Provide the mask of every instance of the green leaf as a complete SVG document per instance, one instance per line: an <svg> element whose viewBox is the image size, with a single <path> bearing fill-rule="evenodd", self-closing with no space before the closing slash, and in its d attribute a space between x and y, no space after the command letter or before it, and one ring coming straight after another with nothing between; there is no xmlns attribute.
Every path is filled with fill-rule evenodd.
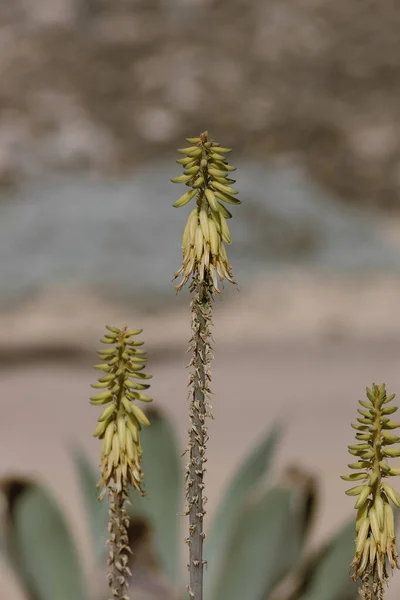
<svg viewBox="0 0 400 600"><path fill-rule="evenodd" d="M269 597L269 593L276 584L283 578L298 560L299 546L298 536L293 534L294 513L293 508L298 492L276 487L269 490L258 499L247 501L236 522L236 526L229 540L229 544L222 563L217 575L211 598L213 600L261 600L265 597Z"/></svg>
<svg viewBox="0 0 400 600"><path fill-rule="evenodd" d="M26 583L28 595L39 600L87 600L82 571L80 567L79 557L73 540L68 528L65 518L56 502L43 487L35 484L31 484L26 486L16 500L13 507L13 516L10 534L21 572Z"/></svg>
<svg viewBox="0 0 400 600"><path fill-rule="evenodd" d="M108 516L108 508L107 497L102 501L98 501L99 491L97 485L101 472L93 467L81 449L77 447L73 449L73 458L78 475L80 487L86 512L86 521L89 526L94 556L96 561L103 563L107 553L106 543L108 536L107 528Z"/></svg>
<svg viewBox="0 0 400 600"><path fill-rule="evenodd" d="M318 555L313 564L308 567L311 575L310 582L307 590L300 596L300 600L341 600L345 598L357 598L357 586L350 578L350 564L354 556L355 550L355 520L351 519L339 532Z"/></svg>
<svg viewBox="0 0 400 600"><path fill-rule="evenodd" d="M141 433L141 439L143 450L143 458L144 488L147 495L143 498L134 492L131 498L132 505L129 509L130 515L147 519L153 531L153 539L156 553L161 567L169 582L176 586L180 576L180 531L182 516L181 500L183 496L183 485L180 460L177 441L171 424L158 410L150 409L146 413L151 423L150 428L144 428Z"/></svg>
<svg viewBox="0 0 400 600"><path fill-rule="evenodd" d="M281 434L281 427L277 425L270 430L256 447L248 454L224 492L209 530L205 543L205 557L209 563L204 575L205 598L210 597L216 573L227 550L227 543L231 530L237 519L238 515L248 493L253 491L263 476L269 471L274 457L277 444Z"/></svg>

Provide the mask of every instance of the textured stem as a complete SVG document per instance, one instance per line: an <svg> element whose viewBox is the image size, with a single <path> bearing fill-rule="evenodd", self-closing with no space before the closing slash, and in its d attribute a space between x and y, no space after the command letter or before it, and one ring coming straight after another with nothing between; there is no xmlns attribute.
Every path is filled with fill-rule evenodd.
<svg viewBox="0 0 400 600"><path fill-rule="evenodd" d="M128 600L127 592L128 588L127 576L132 575L128 566L130 550L128 534L129 518L125 506L127 495L127 490L125 486L121 492L117 492L111 488L109 491L109 520L108 524L109 536L108 545L109 543L108 562L109 568L108 579L110 588L114 599Z"/></svg>
<svg viewBox="0 0 400 600"><path fill-rule="evenodd" d="M364 574L362 578L362 589L359 590L359 593L362 599L363 600L383 600L383 595L384 591L382 583L376 581L376 578L371 570L370 570Z"/></svg>
<svg viewBox="0 0 400 600"><path fill-rule="evenodd" d="M189 519L189 537L187 541L189 548L189 565L190 581L188 590L191 600L203 600L203 571L205 562L203 558L203 542L205 535L203 530L204 506L207 499L203 496L204 484L203 480L206 448L208 437L206 422L206 417L210 416L210 405L208 401L210 378L209 367L212 357L210 338L212 288L207 276L201 284L195 278L191 286L191 291L196 293L191 303L192 321L192 335L190 346L192 351L189 400L190 404L189 408L190 424L188 450L189 448L189 460L186 473L186 484L187 512Z"/></svg>

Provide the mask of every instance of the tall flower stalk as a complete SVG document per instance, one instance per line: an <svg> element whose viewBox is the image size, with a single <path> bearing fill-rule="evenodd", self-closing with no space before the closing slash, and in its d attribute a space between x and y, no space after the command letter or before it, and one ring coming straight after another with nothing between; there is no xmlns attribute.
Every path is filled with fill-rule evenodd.
<svg viewBox="0 0 400 600"><path fill-rule="evenodd" d="M109 501L109 518L108 522L109 540L108 564L109 568L108 579L113 598L124 600L128 600L128 578L131 574L128 566L130 549L128 535L129 519L126 508L130 485L144 496L142 486L143 474L141 468L142 450L140 442L140 432L142 425L151 425L136 401L150 402L151 398L141 392L149 388L149 384L143 382L152 376L144 373L146 354L140 347L144 343L131 338L142 332L142 330L129 330L125 327L120 329L107 326L107 332L101 342L111 347L97 352L104 362L94 367L105 374L91 387L104 390L90 399L93 405L107 405L100 416L94 436L101 439L101 479L98 485L101 489L100 501L108 491Z"/></svg>
<svg viewBox="0 0 400 600"><path fill-rule="evenodd" d="M395 395L387 396L385 384L380 386L373 384L372 389L367 388L367 400L359 400L361 407L358 411L357 423L351 425L356 431L357 444L349 446L349 453L357 457L357 462L348 465L354 472L341 478L347 481L359 482L356 486L346 491L347 495L358 497L355 506L357 510L356 529L356 553L352 564L354 581L361 579L360 593L364 600L383 600L384 586L388 580L388 569L399 568L395 543L394 516L390 502L400 508L400 496L387 482L387 477L400 475L400 469L391 467L388 463L388 458L400 456L400 449L392 446L400 441L400 437L390 432L400 426L399 422L392 421L390 416L398 410L396 406L389 406Z"/></svg>
<svg viewBox="0 0 400 600"><path fill-rule="evenodd" d="M189 518L189 535L186 541L189 546L189 597L194 600L203 600L203 573L205 561L203 557L203 543L205 536L203 523L205 512L204 479L208 434L206 418L211 417L210 392L210 365L213 357L211 345L212 301L215 294L219 293L218 279L235 283L224 244L231 244L231 239L227 222L232 216L224 204L236 205L241 203L236 197L237 191L230 185L236 182L229 178L229 173L235 170L224 158L231 150L209 139L206 131L197 138L186 138L191 146L178 150L184 157L177 161L184 169L184 174L170 180L174 183L185 183L189 189L172 206L181 207L195 199L196 206L189 215L182 239L183 263L175 277L183 276L176 289L180 290L190 279L192 335L189 348L193 354L189 364L191 370L189 381L189 412L190 424L188 445L189 461L186 468L186 514Z"/></svg>

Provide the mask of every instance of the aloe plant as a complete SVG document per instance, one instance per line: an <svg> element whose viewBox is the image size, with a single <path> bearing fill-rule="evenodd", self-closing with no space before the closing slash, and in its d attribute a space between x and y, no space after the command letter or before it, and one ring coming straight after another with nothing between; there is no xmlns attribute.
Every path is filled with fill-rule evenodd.
<svg viewBox="0 0 400 600"><path fill-rule="evenodd" d="M100 415L94 436L102 440L101 451L101 479L97 486L103 488L98 500L102 500L107 491L109 495L108 527L109 535L108 568L108 580L113 598L128 600L128 577L132 574L128 565L130 549L128 531L130 521L126 506L130 485L134 491L144 494L142 487L143 473L141 468L142 450L140 439L140 431L143 425L151 425L148 419L136 402L151 402L151 398L141 392L150 385L142 383L152 377L143 373L147 354L138 348L144 343L132 338L141 333L143 329L129 330L124 325L121 329L111 326L106 326L107 331L101 342L110 347L97 352L104 362L94 367L104 373L92 387L103 391L90 398L91 403L97 406L107 406Z"/></svg>
<svg viewBox="0 0 400 600"><path fill-rule="evenodd" d="M215 294L219 294L218 279L234 282L224 243L231 244L231 239L227 221L232 216L223 203L234 204L242 203L234 196L238 193L231 185L235 180L230 179L228 174L236 169L228 164L224 155L232 151L208 139L208 132L204 132L200 137L186 139L192 145L178 151L186 156L176 161L184 168L184 174L170 180L174 183L184 183L191 189L183 194L172 206L182 207L195 198L196 205L189 215L182 242L183 261L181 267L175 276L183 275L182 281L175 287L179 291L191 277L190 291L193 295L190 305L191 311L192 336L190 342L192 357L189 365L191 369L189 381L189 416L190 422L188 446L189 459L186 469L186 494L187 506L184 513L189 517L189 534L186 540L189 547L189 597L193 600L203 600L203 577L205 561L203 555L205 504L204 495L204 468L208 438L207 417L211 416L210 394L211 378L210 369L212 357L211 339L212 303Z"/></svg>
<svg viewBox="0 0 400 600"><path fill-rule="evenodd" d="M205 571L204 590L208 600L352 600L356 597L356 586L348 576L348 566L353 555L354 523L347 524L321 549L311 556L306 556L304 550L311 529L310 508L315 502L315 491L288 484L273 485L271 481L273 459L281 433L280 427L274 427L247 456L224 491L210 529L207 548L211 567ZM62 511L49 492L37 482L3 482L2 489L7 499L8 516L4 546L6 555L18 576L29 600L71 600L88 600L90 595L82 575L78 552ZM147 412L153 426L141 432L146 496L136 495L128 511L132 522L145 522L151 531L152 551L157 562L159 586L151 585L133 565L131 600L142 600L144 592L153 591L152 598L184 598L186 593L181 577L180 543L183 481L177 440L170 422L159 412L152 409ZM98 502L96 493L97 471L81 451L75 449L73 456L81 486L94 556L101 566L106 555L108 505Z"/></svg>

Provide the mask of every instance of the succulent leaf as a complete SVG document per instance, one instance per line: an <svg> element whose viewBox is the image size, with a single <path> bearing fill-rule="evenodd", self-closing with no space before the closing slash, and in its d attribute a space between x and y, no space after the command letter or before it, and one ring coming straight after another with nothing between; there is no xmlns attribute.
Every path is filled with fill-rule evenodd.
<svg viewBox="0 0 400 600"><path fill-rule="evenodd" d="M288 573L298 560L298 541L293 534L293 508L294 492L283 488L277 487L269 490L257 499L249 499L243 507L239 517L232 531L223 562L217 574L211 600L234 600L268 598L275 585Z"/></svg>
<svg viewBox="0 0 400 600"><path fill-rule="evenodd" d="M107 505L98 501L98 495L96 490L97 478L97 470L91 465L81 448L74 448L73 453L73 458L77 472L87 520L91 537L93 552L96 561L104 561L106 554L107 528L108 512Z"/></svg>
<svg viewBox="0 0 400 600"><path fill-rule="evenodd" d="M356 586L348 576L348 565L352 558L354 543L354 523L351 519L325 547L316 552L314 559L309 561L303 579L302 586L304 590L300 595L296 595L296 599L301 600L355 600L357 591Z"/></svg>
<svg viewBox="0 0 400 600"><path fill-rule="evenodd" d="M143 430L141 437L143 452L143 469L146 474L145 485L146 497L135 497L128 512L131 517L142 517L149 521L153 533L154 551L163 572L170 584L176 585L180 574L180 531L181 520L178 515L182 512L183 480L181 473L181 464L178 447L178 443L171 423L158 411L150 409L148 413L152 426Z"/></svg>
<svg viewBox="0 0 400 600"><path fill-rule="evenodd" d="M209 598L215 582L215 576L219 566L222 562L227 549L230 533L236 521L248 494L259 484L260 479L268 476L272 463L277 445L281 435L281 427L277 425L270 429L256 447L250 451L228 485L217 509L216 515L210 527L205 550L205 557L209 563L204 575L205 596Z"/></svg>
<svg viewBox="0 0 400 600"><path fill-rule="evenodd" d="M89 600L76 547L63 513L57 503L49 493L39 485L26 482L13 503L11 524L9 532L10 544L14 557L12 561L21 577L28 597L43 600L69 600L73 598L77 600Z"/></svg>

